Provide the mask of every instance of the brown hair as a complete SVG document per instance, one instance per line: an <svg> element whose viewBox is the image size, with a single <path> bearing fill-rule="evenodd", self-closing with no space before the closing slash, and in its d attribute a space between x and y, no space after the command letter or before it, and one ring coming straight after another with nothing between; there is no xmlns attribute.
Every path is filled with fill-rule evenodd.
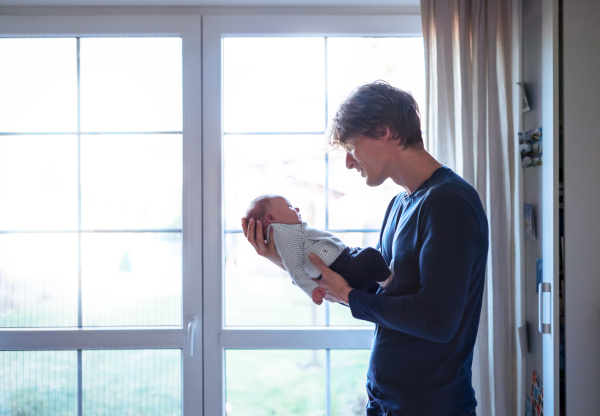
<svg viewBox="0 0 600 416"><path fill-rule="evenodd" d="M381 80L359 86L343 101L336 113L329 130L329 145L334 148L340 147L349 151L348 140L359 134L375 139L379 138L380 129L388 127L392 134L392 138L405 147L423 147L423 143L418 105L410 93L395 87Z"/></svg>
<svg viewBox="0 0 600 416"><path fill-rule="evenodd" d="M248 224L251 219L260 220L263 226L268 225L265 216L269 207L271 199L277 197L277 195L270 194L266 194L258 197L251 201L245 215L246 224Z"/></svg>

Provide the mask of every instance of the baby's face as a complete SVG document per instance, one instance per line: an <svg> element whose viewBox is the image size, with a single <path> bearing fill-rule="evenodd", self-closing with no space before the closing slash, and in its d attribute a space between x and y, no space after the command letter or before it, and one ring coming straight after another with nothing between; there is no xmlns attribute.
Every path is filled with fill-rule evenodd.
<svg viewBox="0 0 600 416"><path fill-rule="evenodd" d="M286 199L282 197L276 197L270 200L270 208L269 210L275 218L278 223L287 224L301 224L302 222L301 216L299 213L299 209L292 206L290 202Z"/></svg>

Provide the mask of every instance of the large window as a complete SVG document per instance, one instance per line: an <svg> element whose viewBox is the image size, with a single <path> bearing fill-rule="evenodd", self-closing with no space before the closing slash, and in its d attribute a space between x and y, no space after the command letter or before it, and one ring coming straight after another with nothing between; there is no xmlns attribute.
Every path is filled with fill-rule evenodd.
<svg viewBox="0 0 600 416"><path fill-rule="evenodd" d="M199 22L188 18L159 21L148 19L48 19L47 25L33 25L30 19L0 21L0 131L0 350L0 415L43 414L83 415L112 414L181 415L183 411L201 412L201 400L184 399L183 382L192 370L200 381L201 359L193 360L194 316L201 316L201 306L184 293L199 295L201 264L192 269L186 251L200 252L201 228L189 223L189 215L201 216L201 210L192 213L185 203L200 193L199 186L186 186L193 160L199 164L199 124L185 122L187 112L199 111L199 98L184 97L184 92L200 97L199 81L190 81L190 73L199 73ZM10 28L18 20L19 30Z"/></svg>
<svg viewBox="0 0 600 416"><path fill-rule="evenodd" d="M250 200L263 193L281 193L299 207L309 225L335 232L350 246L375 245L386 205L399 189L391 183L368 189L359 175L344 169L344 154L325 151L324 132L340 101L356 86L379 78L412 92L422 106L424 94L422 45L419 16L92 16L33 18L0 16L0 381L0 416L35 414L94 415L98 414L199 415L361 415L365 400L364 381L374 326L353 319L345 306L314 305L286 274L255 254L241 234L240 219Z"/></svg>
<svg viewBox="0 0 600 416"><path fill-rule="evenodd" d="M327 151L325 136L327 125L341 102L356 86L379 79L412 92L422 107L425 95L423 45L414 21L399 18L393 31L388 29L386 19L370 21L382 24L376 29L361 29L368 19L356 18L333 19L323 25L305 18L236 18L214 17L205 20L204 35L205 78L221 80L205 90L205 181L208 177L218 196L214 208L206 206L214 243L222 252L206 248L208 273L214 277L205 282L205 306L211 317L206 335L206 355L215 365L207 367L207 375L223 381L206 390L215 400L206 403L208 413L220 414L224 409L230 416L264 414L297 415L341 415L364 414L366 395L364 388L373 325L353 319L347 307L329 304L317 306L297 287L286 273L256 255L243 236L240 220L252 198L268 193L283 195L301 210L302 218L311 226L335 232L348 246L376 246L385 207L400 189L390 181L377 188L368 188L359 174L345 169L345 153Z"/></svg>

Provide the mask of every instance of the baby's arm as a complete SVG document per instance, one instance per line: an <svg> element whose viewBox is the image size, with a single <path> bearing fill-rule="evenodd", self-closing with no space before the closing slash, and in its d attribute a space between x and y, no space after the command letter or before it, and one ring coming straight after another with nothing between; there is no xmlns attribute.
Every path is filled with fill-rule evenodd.
<svg viewBox="0 0 600 416"><path fill-rule="evenodd" d="M274 238L276 247L285 267L295 284L303 290L315 303L319 304L321 303L314 300L313 293L319 286L306 272L303 267L302 258L303 254L302 249L302 238L300 234L292 233L284 233L274 232ZM319 290L315 294L318 300Z"/></svg>

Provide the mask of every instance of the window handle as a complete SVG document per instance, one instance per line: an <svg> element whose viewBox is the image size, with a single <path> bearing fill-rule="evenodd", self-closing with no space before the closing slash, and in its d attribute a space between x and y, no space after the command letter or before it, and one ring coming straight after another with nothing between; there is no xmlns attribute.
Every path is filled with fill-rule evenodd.
<svg viewBox="0 0 600 416"><path fill-rule="evenodd" d="M543 334L551 334L551 329L552 313L550 313L550 323L544 323L544 318L543 313L544 309L543 306L544 298L543 293L551 293L551 283L543 282L539 284L538 292L539 308L539 313L538 317L539 321L539 332ZM551 308L552 306L552 297L549 295L550 299L548 307Z"/></svg>
<svg viewBox="0 0 600 416"><path fill-rule="evenodd" d="M189 355L192 356L194 355L194 343L195 333L197 322L196 318L193 315L188 322L187 331L187 339L189 350Z"/></svg>

